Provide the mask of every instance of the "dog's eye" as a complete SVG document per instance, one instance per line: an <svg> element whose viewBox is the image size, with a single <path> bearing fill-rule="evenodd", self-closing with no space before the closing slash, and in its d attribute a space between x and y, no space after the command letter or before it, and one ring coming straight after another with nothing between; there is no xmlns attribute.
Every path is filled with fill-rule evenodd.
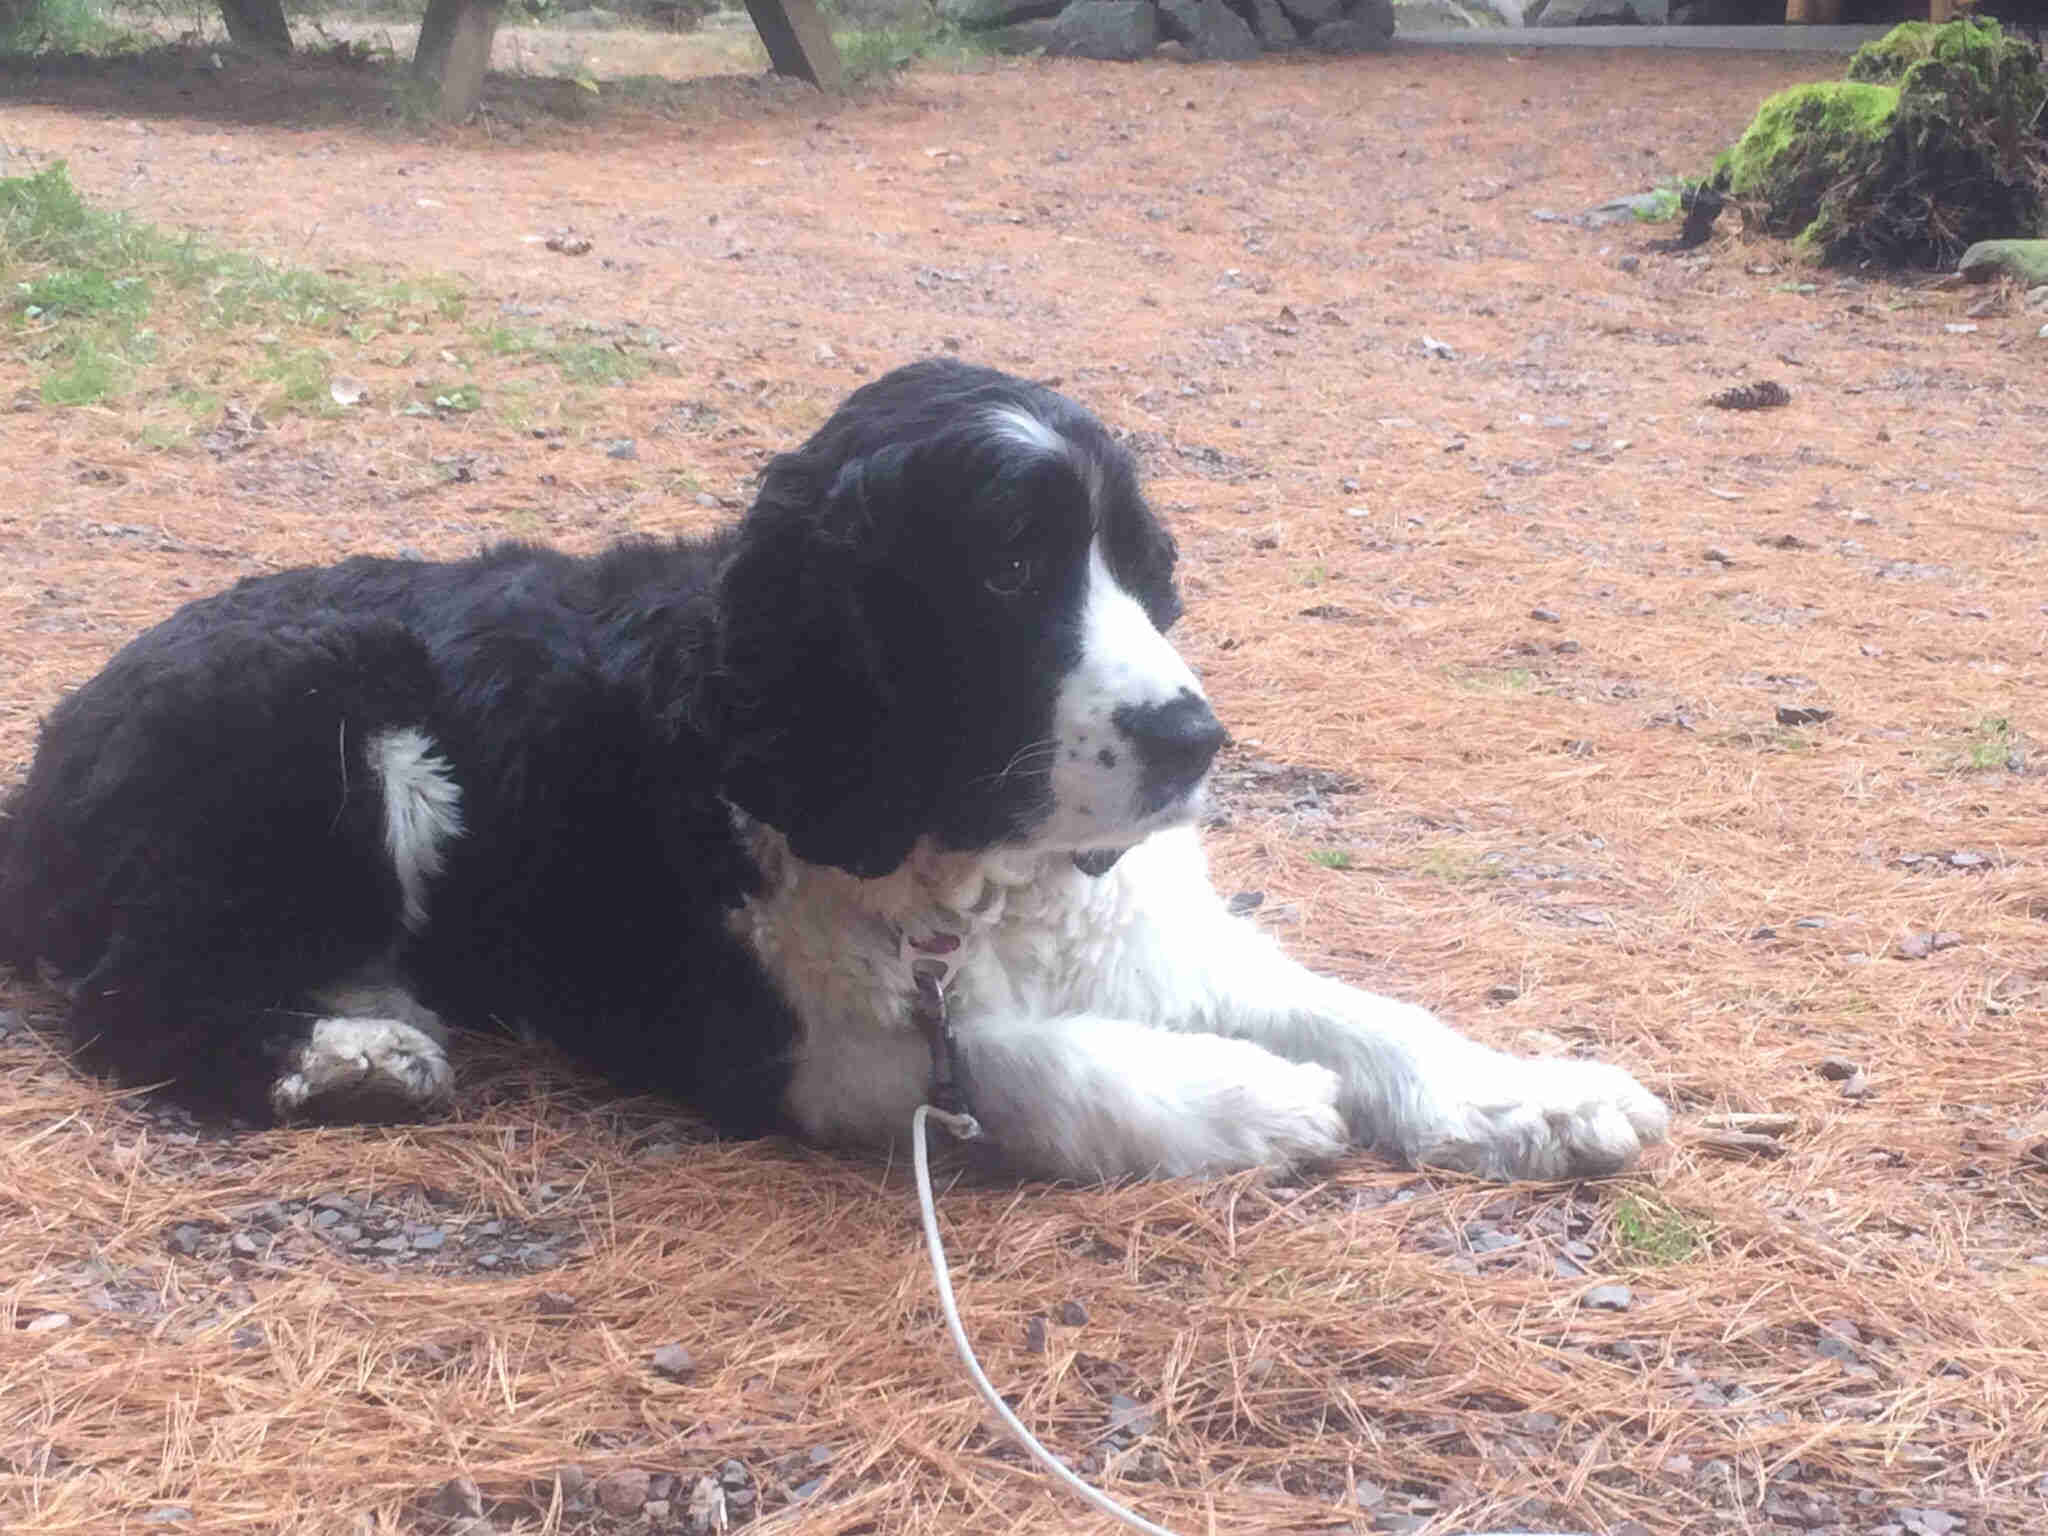
<svg viewBox="0 0 2048 1536"><path fill-rule="evenodd" d="M1021 556L1014 556L1005 559L986 579L985 583L989 591L999 596L1012 597L1021 594L1030 584L1034 572L1031 559Z"/></svg>

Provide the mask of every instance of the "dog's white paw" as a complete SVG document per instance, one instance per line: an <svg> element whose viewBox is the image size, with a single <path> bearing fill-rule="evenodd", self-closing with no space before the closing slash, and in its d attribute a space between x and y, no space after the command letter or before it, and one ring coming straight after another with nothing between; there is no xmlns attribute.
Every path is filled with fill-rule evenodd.
<svg viewBox="0 0 2048 1536"><path fill-rule="evenodd" d="M272 1108L280 1120L319 1118L371 1119L430 1110L447 1102L453 1091L453 1072L438 1042L423 1030L395 1019L331 1018L318 1021L271 1088Z"/></svg>
<svg viewBox="0 0 2048 1536"><path fill-rule="evenodd" d="M1273 1060L1273 1067L1226 1091L1215 1121L1230 1149L1215 1161L1226 1167L1288 1167L1332 1160L1345 1152L1351 1139L1338 1103L1340 1084L1337 1074L1320 1066Z"/></svg>
<svg viewBox="0 0 2048 1536"><path fill-rule="evenodd" d="M1573 1060L1511 1058L1491 1056L1467 1081L1444 1085L1437 1115L1421 1128L1408 1152L1417 1165L1444 1167L1500 1179L1551 1179L1600 1176L1622 1171L1635 1163L1644 1148L1664 1139L1670 1121L1667 1107L1623 1070L1604 1063Z"/></svg>

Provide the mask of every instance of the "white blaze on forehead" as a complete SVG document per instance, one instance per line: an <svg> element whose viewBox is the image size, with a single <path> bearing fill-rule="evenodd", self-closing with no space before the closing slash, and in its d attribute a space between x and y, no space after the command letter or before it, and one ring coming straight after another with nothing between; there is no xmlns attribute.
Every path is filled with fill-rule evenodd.
<svg viewBox="0 0 2048 1536"><path fill-rule="evenodd" d="M1081 658L1068 687L1078 685L1099 700L1108 714L1121 707L1164 704L1185 691L1202 692L1190 667L1153 624L1145 609L1108 568L1098 541L1090 547L1088 588L1083 612Z"/></svg>
<svg viewBox="0 0 2048 1536"><path fill-rule="evenodd" d="M1040 834L1048 846L1110 847L1127 845L1161 823L1143 807L1144 769L1138 750L1114 724L1118 710L1163 705L1186 693L1202 694L1193 671L1152 623L1143 606L1117 580L1096 544L1090 547L1087 591L1081 616L1079 658L1057 693L1052 727L1058 751L1052 777L1054 807Z"/></svg>
<svg viewBox="0 0 2048 1536"><path fill-rule="evenodd" d="M1102 470L1094 456L1084 452L1069 438L1023 407L1005 406L991 409L987 419L998 438L1033 454L1066 459L1081 476L1088 494L1092 522L1099 523Z"/></svg>
<svg viewBox="0 0 2048 1536"><path fill-rule="evenodd" d="M1020 407L1006 406L990 409L989 420L997 435L1026 449L1049 455L1068 456L1074 451L1070 441L1034 414Z"/></svg>
<svg viewBox="0 0 2048 1536"><path fill-rule="evenodd" d="M365 752L372 770L380 778L384 795L386 847L399 882L403 903L402 919L407 929L417 931L426 921L426 885L443 868L445 843L462 832L460 809L461 792L448 762L434 751L434 743L424 732L410 727L389 729L372 738Z"/></svg>

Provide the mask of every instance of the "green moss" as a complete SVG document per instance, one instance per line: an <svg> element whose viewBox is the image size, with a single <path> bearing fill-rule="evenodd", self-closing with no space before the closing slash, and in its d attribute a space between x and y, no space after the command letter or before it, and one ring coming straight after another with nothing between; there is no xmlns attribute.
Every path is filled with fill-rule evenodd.
<svg viewBox="0 0 2048 1536"><path fill-rule="evenodd" d="M1792 87L1766 100L1740 140L1717 164L1728 175L1727 189L1738 198L1766 194L1789 173L1794 162L1804 165L1813 161L1817 175L1826 176L1827 168L1816 163L1837 161L1845 152L1865 150L1881 142L1889 130L1901 96L1896 87L1860 82L1816 82Z"/></svg>
<svg viewBox="0 0 2048 1536"><path fill-rule="evenodd" d="M2048 192L2048 145L2042 138L2048 98L2048 72L2029 43L2006 36L1995 22L1966 20L1944 24L1904 23L1856 54L1847 79L1798 86L1767 99L1740 140L1716 159L1710 186L1732 198L1752 226L1796 242L1800 255L1831 263L1870 259L1897 264L1945 264L1976 239L2029 234L2041 226Z"/></svg>

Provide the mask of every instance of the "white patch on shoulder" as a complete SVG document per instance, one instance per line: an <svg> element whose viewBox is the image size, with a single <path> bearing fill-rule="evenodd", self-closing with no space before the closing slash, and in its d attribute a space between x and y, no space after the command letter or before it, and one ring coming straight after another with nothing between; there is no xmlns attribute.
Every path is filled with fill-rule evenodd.
<svg viewBox="0 0 2048 1536"><path fill-rule="evenodd" d="M332 1018L316 1021L306 1042L297 1049L287 1070L273 1083L269 1099L279 1119L299 1119L321 1100L379 1106L398 1105L423 1111L446 1103L453 1091L453 1072L440 1047L430 1035L405 1023L387 1019Z"/></svg>
<svg viewBox="0 0 2048 1536"><path fill-rule="evenodd" d="M415 932L425 924L427 884L443 868L445 844L462 833L461 790L446 759L436 752L431 738L415 727L388 729L372 738L365 751L372 771L379 776L384 792L386 845L402 890L404 927Z"/></svg>

